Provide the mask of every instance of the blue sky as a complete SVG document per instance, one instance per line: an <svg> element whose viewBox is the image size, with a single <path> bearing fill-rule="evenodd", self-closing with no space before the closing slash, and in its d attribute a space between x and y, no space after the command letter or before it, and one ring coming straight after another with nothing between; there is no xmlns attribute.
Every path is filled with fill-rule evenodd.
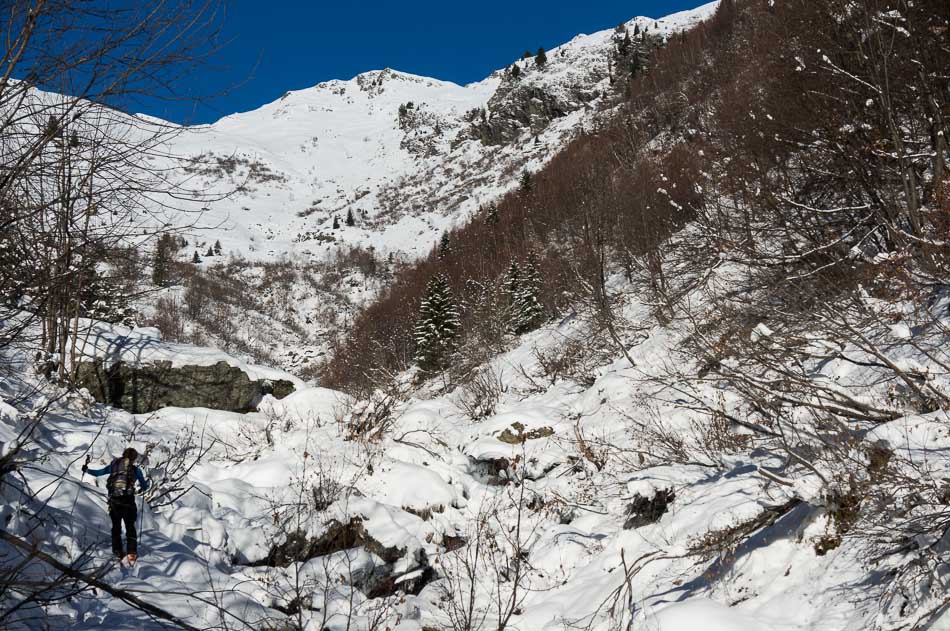
<svg viewBox="0 0 950 631"><path fill-rule="evenodd" d="M336 2L317 0L230 0L223 26L223 38L229 42L213 58L210 64L177 86L181 97L213 95L198 106L187 102L147 101L136 103L136 110L177 122L208 123L230 113L250 110L277 99L288 90L302 89L330 79L348 79L364 71L387 67L465 84L479 79L515 60L525 49L552 48L577 34L605 29L638 15L658 17L704 4L704 0L585 0L512 1L482 0L471 2L436 0L389 2L360 0Z"/></svg>

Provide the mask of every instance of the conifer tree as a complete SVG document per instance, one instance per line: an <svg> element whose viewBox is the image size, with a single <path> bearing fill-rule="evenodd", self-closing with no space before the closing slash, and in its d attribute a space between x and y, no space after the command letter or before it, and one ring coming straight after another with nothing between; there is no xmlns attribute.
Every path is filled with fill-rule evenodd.
<svg viewBox="0 0 950 631"><path fill-rule="evenodd" d="M515 261L512 262L502 279L502 289L509 299L509 304L513 304L515 296L518 290L520 278L520 269Z"/></svg>
<svg viewBox="0 0 950 631"><path fill-rule="evenodd" d="M441 236L437 255L440 260L444 259L452 253L452 249L450 237L446 231Z"/></svg>
<svg viewBox="0 0 950 631"><path fill-rule="evenodd" d="M197 250L195 250L193 255L192 262L194 264L198 264L202 262L202 259L201 259Z"/></svg>
<svg viewBox="0 0 950 631"><path fill-rule="evenodd" d="M530 193L533 187L532 177L530 172L526 167L522 172L520 179L520 191L524 194Z"/></svg>
<svg viewBox="0 0 950 631"><path fill-rule="evenodd" d="M632 46L632 41L629 33L625 32L624 36L618 45L618 52L621 57L626 57L630 53Z"/></svg>
<svg viewBox="0 0 950 631"><path fill-rule="evenodd" d="M209 246L205 256L208 257L212 257L215 255L214 251L213 246Z"/></svg>
<svg viewBox="0 0 950 631"><path fill-rule="evenodd" d="M164 287L169 283L170 277L171 260L175 249L174 237L167 233L161 235L157 242L153 260L152 273L152 283L160 287Z"/></svg>
<svg viewBox="0 0 950 631"><path fill-rule="evenodd" d="M336 230L340 228L340 225L339 220L337 216L334 216L332 226L332 230Z"/></svg>
<svg viewBox="0 0 950 631"><path fill-rule="evenodd" d="M531 52L529 50L525 50L525 51L520 59L525 60L530 58L533 56Z"/></svg>
<svg viewBox="0 0 950 631"><path fill-rule="evenodd" d="M347 226L351 227L355 226L355 219L353 214L352 209L348 209L347 215L345 221Z"/></svg>
<svg viewBox="0 0 950 631"><path fill-rule="evenodd" d="M541 287L541 278L539 268L530 257L521 268L513 294L511 329L516 334L522 334L536 329L544 320L544 310L538 299L538 295Z"/></svg>
<svg viewBox="0 0 950 631"><path fill-rule="evenodd" d="M522 73L520 66L515 62L510 69L510 76L516 79L520 77Z"/></svg>
<svg viewBox="0 0 950 631"><path fill-rule="evenodd" d="M214 253L217 257L218 256L222 255L222 248L221 244L219 240L216 240L214 246Z"/></svg>
<svg viewBox="0 0 950 631"><path fill-rule="evenodd" d="M538 299L538 295L541 285L540 271L533 259L529 258L521 267L513 260L502 280L502 290L508 299L508 327L511 332L519 335L535 329L544 321L544 310Z"/></svg>
<svg viewBox="0 0 950 631"><path fill-rule="evenodd" d="M546 64L547 60L545 49L541 46L535 56L535 62L538 67L542 67Z"/></svg>
<svg viewBox="0 0 950 631"><path fill-rule="evenodd" d="M457 340L461 327L459 312L446 277L442 274L437 274L428 282L425 295L421 304L417 321L414 331L415 353L414 358L421 369L428 372L442 370L448 367L451 357L457 346Z"/></svg>
<svg viewBox="0 0 950 631"><path fill-rule="evenodd" d="M498 207L496 203L493 202L489 204L487 214L486 220L489 225L494 226L498 225L500 222L500 217Z"/></svg>

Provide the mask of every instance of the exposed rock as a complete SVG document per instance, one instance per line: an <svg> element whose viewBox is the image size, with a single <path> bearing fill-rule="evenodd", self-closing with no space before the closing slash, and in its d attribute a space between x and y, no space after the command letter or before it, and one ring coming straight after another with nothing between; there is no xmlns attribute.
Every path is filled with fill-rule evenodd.
<svg viewBox="0 0 950 631"><path fill-rule="evenodd" d="M548 437L554 434L554 430L549 427L541 427L526 431L524 425L518 422L514 422L511 426L500 433L497 437L498 440L507 444L516 445L522 444L529 440L534 440Z"/></svg>
<svg viewBox="0 0 950 631"><path fill-rule="evenodd" d="M97 401L115 406L133 413L147 413L166 407L200 407L237 412L254 412L263 395L270 394L279 399L285 397L294 391L294 385L288 381L251 380L244 371L223 361L208 366L190 365L175 367L167 360L138 365L118 362L108 366L101 360L78 364L77 385L87 389Z"/></svg>
<svg viewBox="0 0 950 631"><path fill-rule="evenodd" d="M352 548L361 547L381 558L385 563L393 563L405 556L406 550L402 548L385 547L368 534L361 518L355 517L346 523L333 520L328 523L325 531L319 536L308 539L304 533L299 531L289 534L285 542L273 546L266 559L250 564L256 566L264 565L275 567L285 567L293 562L302 562Z"/></svg>
<svg viewBox="0 0 950 631"><path fill-rule="evenodd" d="M655 523L667 512L669 506L675 499L675 493L673 489L663 489L657 491L652 498L647 498L639 494L635 495L631 503L627 508L626 513L628 518L624 524L624 529L633 529Z"/></svg>
<svg viewBox="0 0 950 631"><path fill-rule="evenodd" d="M551 121L564 116L583 107L600 96L598 91L577 87L565 95L557 95L538 85L534 85L511 78L506 78L488 102L489 117L472 119L469 136L480 140L483 144L491 146L507 144L515 140L528 129L534 134L543 131Z"/></svg>
<svg viewBox="0 0 950 631"><path fill-rule="evenodd" d="M302 562L359 547L381 559L384 563L368 572L356 573L349 579L351 584L362 591L369 599L392 595L399 591L416 595L436 576L424 551L418 550L412 569L399 575L393 573L395 563L407 555L407 549L385 546L368 534L361 518L355 517L345 523L334 520L328 523L325 531L321 536L309 538L301 531L292 532L283 543L273 546L267 557L249 565L256 566L285 567L295 562Z"/></svg>

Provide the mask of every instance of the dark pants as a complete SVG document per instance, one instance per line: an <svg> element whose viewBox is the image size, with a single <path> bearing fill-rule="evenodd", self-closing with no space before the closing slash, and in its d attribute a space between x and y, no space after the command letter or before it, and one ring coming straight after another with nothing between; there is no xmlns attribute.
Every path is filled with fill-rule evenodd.
<svg viewBox="0 0 950 631"><path fill-rule="evenodd" d="M137 533L136 529L137 511L134 497L128 498L114 498L109 501L109 513L112 524L112 550L118 556L123 556L121 529L123 521L126 529L128 554L137 554Z"/></svg>

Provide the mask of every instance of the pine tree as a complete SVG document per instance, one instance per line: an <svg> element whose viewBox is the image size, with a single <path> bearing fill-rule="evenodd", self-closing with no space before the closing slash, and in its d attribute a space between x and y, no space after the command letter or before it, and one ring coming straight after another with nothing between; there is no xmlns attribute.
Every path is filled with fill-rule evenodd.
<svg viewBox="0 0 950 631"><path fill-rule="evenodd" d="M536 329L544 320L544 310L538 299L538 295L541 287L541 278L539 268L530 257L521 268L513 294L511 329L516 334L522 334Z"/></svg>
<svg viewBox="0 0 950 631"><path fill-rule="evenodd" d="M209 246L205 256L208 257L212 257L215 255L214 251L213 246Z"/></svg>
<svg viewBox="0 0 950 631"><path fill-rule="evenodd" d="M489 204L487 212L486 220L489 225L494 226L498 225L500 222L500 216L497 204L493 202Z"/></svg>
<svg viewBox="0 0 950 631"><path fill-rule="evenodd" d="M217 257L218 256L222 255L222 248L221 244L219 240L216 240L214 246L214 253Z"/></svg>
<svg viewBox="0 0 950 631"><path fill-rule="evenodd" d="M440 260L444 259L452 253L452 249L450 237L446 231L441 236L437 255Z"/></svg>
<svg viewBox="0 0 950 631"><path fill-rule="evenodd" d="M197 250L195 250L193 255L192 262L194 264L200 264L202 261Z"/></svg>
<svg viewBox="0 0 950 631"><path fill-rule="evenodd" d="M624 36L618 45L618 54L622 57L626 57L630 53L632 46L632 41L629 33L625 32Z"/></svg>
<svg viewBox="0 0 950 631"><path fill-rule="evenodd" d="M513 304L515 296L517 293L520 282L520 269L515 261L512 262L508 270L503 277L501 283L502 289L508 298L509 304Z"/></svg>
<svg viewBox="0 0 950 631"><path fill-rule="evenodd" d="M414 331L414 340L416 348L414 358L422 370L429 372L443 370L448 366L457 345L457 340L461 327L459 312L446 277L442 274L437 274L428 282L425 295L420 307L418 318Z"/></svg>
<svg viewBox="0 0 950 631"><path fill-rule="evenodd" d="M336 230L340 228L340 225L339 220L337 216L334 216L332 226L332 230Z"/></svg>
<svg viewBox="0 0 950 631"><path fill-rule="evenodd" d="M531 52L529 50L525 50L525 51L520 59L525 60L530 58L533 56Z"/></svg>
<svg viewBox="0 0 950 631"><path fill-rule="evenodd" d="M532 177L530 172L526 167L522 172L520 179L520 191L524 194L530 193L533 187Z"/></svg>
<svg viewBox="0 0 950 631"><path fill-rule="evenodd" d="M522 74L520 66L515 62L510 69L510 76L515 79L519 78Z"/></svg>
<svg viewBox="0 0 950 631"><path fill-rule="evenodd" d="M159 237L156 247L153 259L152 272L152 283L160 287L164 287L169 283L171 262L175 247L174 237L168 234L163 234Z"/></svg>
<svg viewBox="0 0 950 631"><path fill-rule="evenodd" d="M535 62L538 67L543 67L547 62L547 58L545 50L543 47L540 47L537 52L535 56Z"/></svg>
<svg viewBox="0 0 950 631"><path fill-rule="evenodd" d="M347 226L351 227L355 226L355 219L353 214L352 209L348 209L348 210L345 222Z"/></svg>

